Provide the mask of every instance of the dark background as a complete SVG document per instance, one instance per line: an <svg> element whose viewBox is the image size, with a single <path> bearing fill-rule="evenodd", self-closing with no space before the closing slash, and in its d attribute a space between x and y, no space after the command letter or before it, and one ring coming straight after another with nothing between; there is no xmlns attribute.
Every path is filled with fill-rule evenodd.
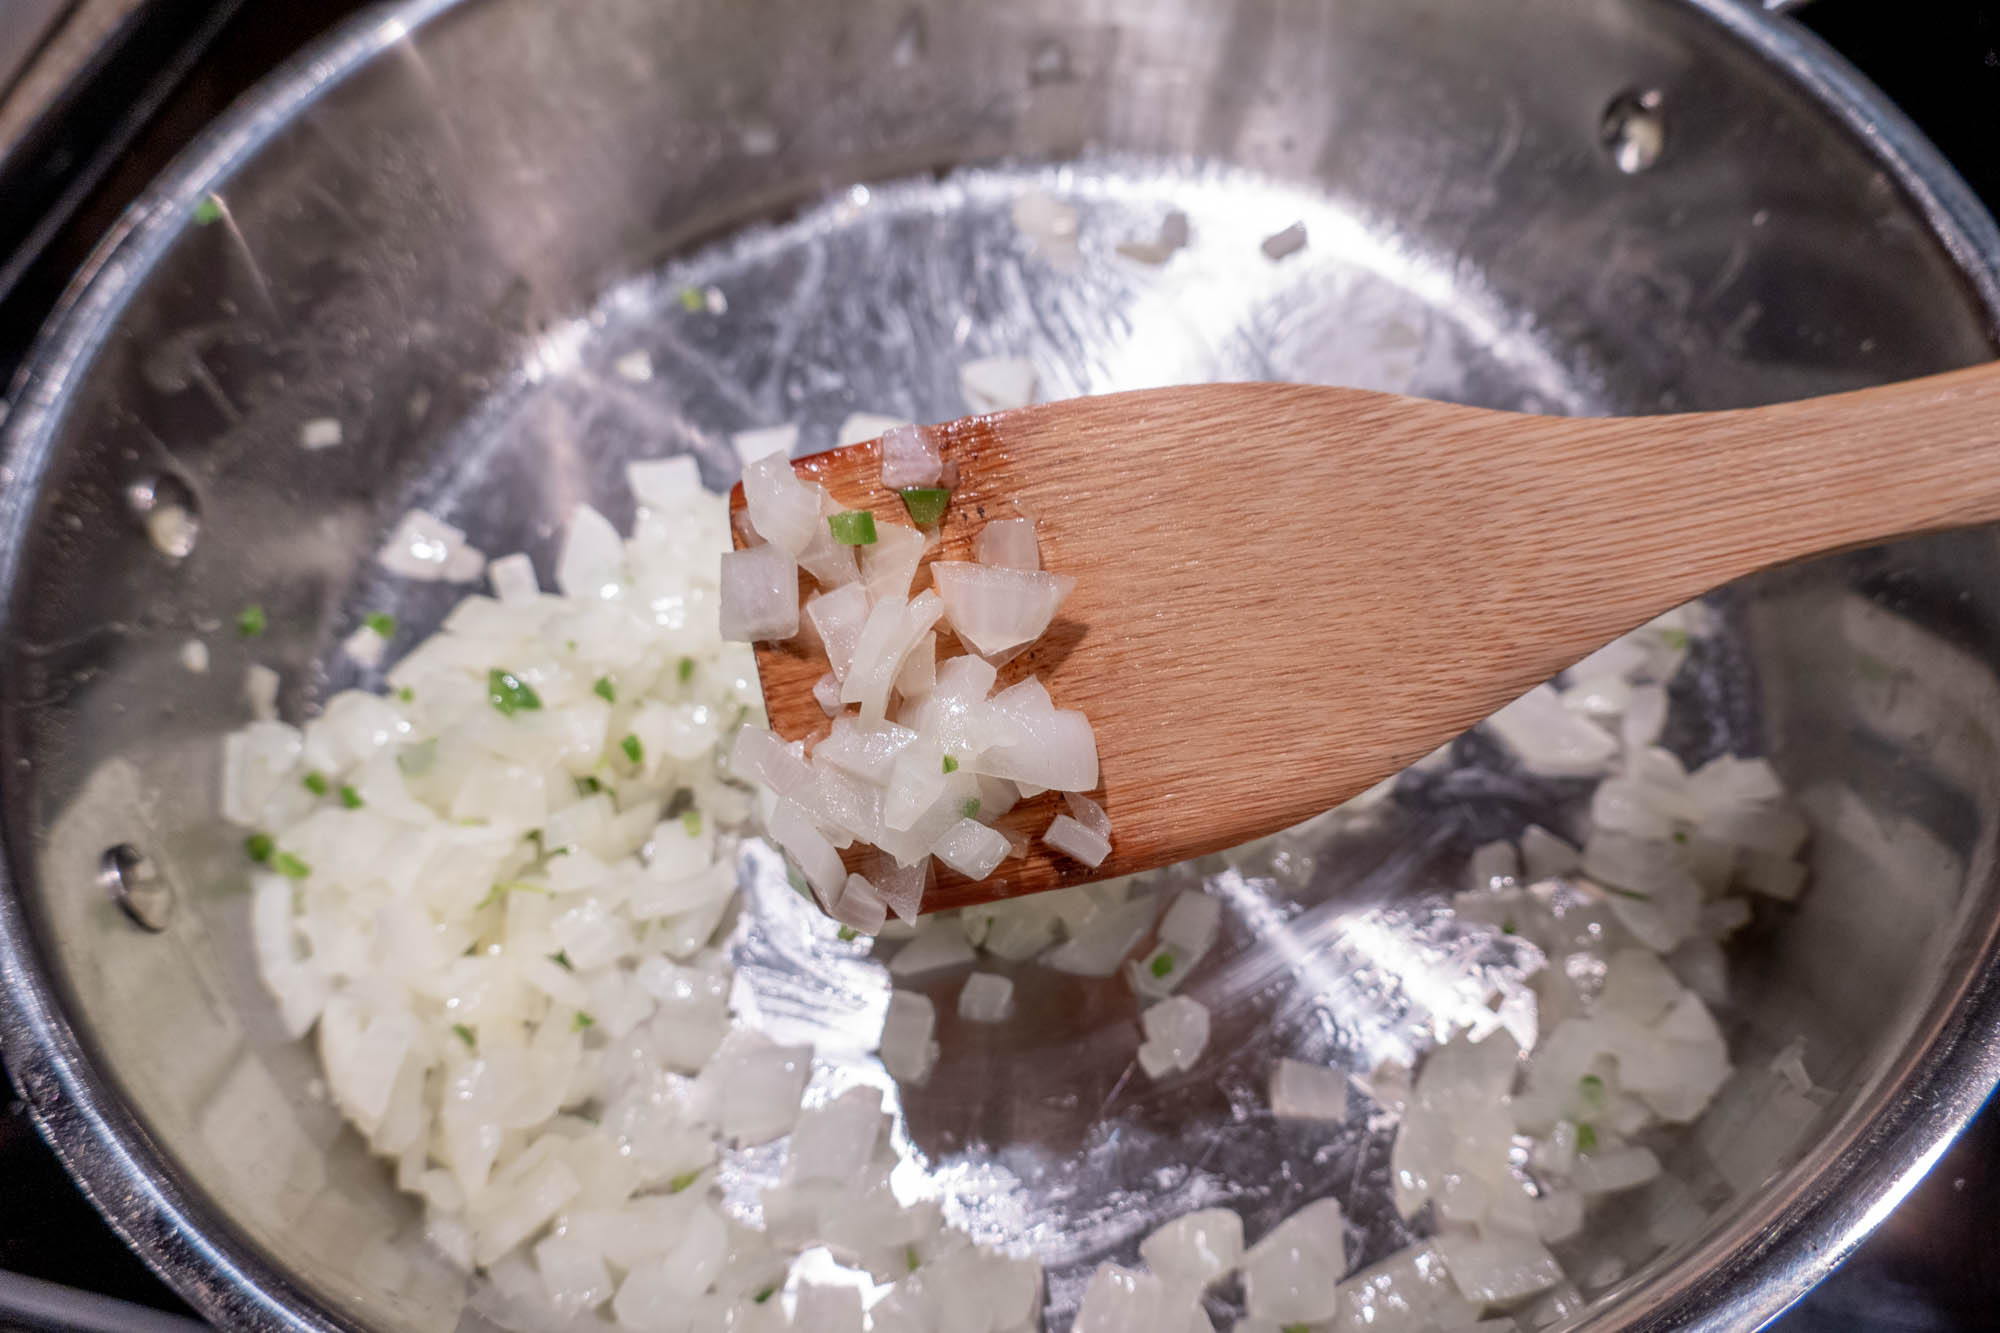
<svg viewBox="0 0 2000 1333"><path fill-rule="evenodd" d="M362 6L349 0L157 0L100 55L78 87L0 168L0 384L6 379L64 284L126 203L180 146L247 87L306 40ZM1988 1111L1859 1253L1776 1325L1780 1333L1916 1333L2000 1329L2000 1112ZM1916 121L1995 212L2000 212L2000 0L1816 0L1799 17L1849 58ZM173 1311L183 1308L113 1236L63 1174L10 1094L0 1094L0 1267Z"/></svg>

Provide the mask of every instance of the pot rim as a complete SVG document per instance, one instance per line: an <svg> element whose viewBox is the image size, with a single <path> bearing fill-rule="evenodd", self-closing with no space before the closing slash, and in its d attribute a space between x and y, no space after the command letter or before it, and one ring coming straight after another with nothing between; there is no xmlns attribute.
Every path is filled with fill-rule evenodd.
<svg viewBox="0 0 2000 1333"><path fill-rule="evenodd" d="M2000 921L1988 921L1975 941L1984 960L1932 1004L1891 1074L1771 1190L1733 1222L1658 1275L1632 1281L1620 1295L1619 1327L1736 1330L1767 1324L1840 1263L1922 1178L2000 1083L2000 1046L1984 1036L2000 1027ZM42 957L12 877L12 840L0 829L0 1048L41 1134L108 1223L189 1304L219 1327L362 1332L287 1273L178 1171L63 1012L61 987ZM201 199L318 100L380 54L466 0L388 0L344 22L278 67L204 131L131 204L75 276L28 352L0 429L0 588L12 587L39 486L77 382ZM2000 229L1978 198L1918 129L1857 71L1809 31L1741 0L1680 0L1806 92L1864 146L1925 218L2000 336ZM0 601L0 637L10 631L11 607Z"/></svg>

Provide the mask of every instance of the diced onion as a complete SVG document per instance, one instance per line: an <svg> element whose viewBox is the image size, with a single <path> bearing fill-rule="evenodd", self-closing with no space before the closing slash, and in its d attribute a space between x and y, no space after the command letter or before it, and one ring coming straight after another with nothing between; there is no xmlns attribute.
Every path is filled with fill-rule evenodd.
<svg viewBox="0 0 2000 1333"><path fill-rule="evenodd" d="M1074 587L1075 579L1043 572L952 561L935 561L931 566L932 576L944 603L944 611L955 632L976 651L990 656L1035 640L1047 629L1062 601Z"/></svg>
<svg viewBox="0 0 2000 1333"><path fill-rule="evenodd" d="M868 595L859 583L850 583L831 591L817 594L806 601L804 609L806 617L822 641L833 676L838 680L844 680L852 660L855 647L870 613Z"/></svg>
<svg viewBox="0 0 2000 1333"><path fill-rule="evenodd" d="M880 1049L885 1069L900 1082L919 1085L926 1081L937 1060L939 1048L932 1035L935 1028L935 1009L928 997L915 992L896 990L891 995L882 1033Z"/></svg>
<svg viewBox="0 0 2000 1333"><path fill-rule="evenodd" d="M1044 842L1087 866L1094 868L1102 864L1111 850L1109 841L1067 815L1057 815L1042 836Z"/></svg>
<svg viewBox="0 0 2000 1333"><path fill-rule="evenodd" d="M1068 940L1043 957L1045 965L1055 970L1082 976L1108 976L1115 972L1153 921L1158 908L1151 900L1139 899L1095 914Z"/></svg>
<svg viewBox="0 0 2000 1333"><path fill-rule="evenodd" d="M720 558L719 611L722 638L736 642L786 639L799 632L798 570L790 555L778 545L766 544L724 553Z"/></svg>
<svg viewBox="0 0 2000 1333"><path fill-rule="evenodd" d="M1249 1250L1242 1263L1246 1303L1250 1314L1286 1323L1315 1322L1331 1318L1337 1307L1336 1282L1346 1267L1343 1214L1337 1200L1320 1199L1294 1212Z"/></svg>
<svg viewBox="0 0 2000 1333"><path fill-rule="evenodd" d="M1211 1017L1206 1007L1187 996L1173 996L1149 1007L1141 1014L1141 1026L1146 1038L1144 1045L1153 1048L1155 1061L1159 1070L1190 1070L1208 1042ZM1148 1073L1158 1078L1159 1073L1149 1067Z"/></svg>
<svg viewBox="0 0 2000 1333"><path fill-rule="evenodd" d="M1594 776L1603 773L1617 750L1618 740L1600 727L1566 708L1552 687L1545 684L1536 687L1486 721L1485 725L1513 750L1530 770L1555 776Z"/></svg>
<svg viewBox="0 0 2000 1333"><path fill-rule="evenodd" d="M1112 831L1111 820L1100 804L1075 791L1065 791L1063 795L1065 805L1069 813L1075 820L1100 837L1108 839Z"/></svg>
<svg viewBox="0 0 2000 1333"><path fill-rule="evenodd" d="M1182 1215L1156 1229L1140 1244L1140 1253L1149 1271L1173 1285L1204 1287L1221 1280L1236 1269L1244 1253L1242 1218L1227 1208L1210 1208Z"/></svg>
<svg viewBox="0 0 2000 1333"><path fill-rule="evenodd" d="M1014 985L1011 979L995 973L975 972L968 976L960 992L958 1007L959 1016L967 1021L985 1023L1002 1022L1012 1014Z"/></svg>
<svg viewBox="0 0 2000 1333"><path fill-rule="evenodd" d="M830 671L821 676L814 686L813 695L825 715L830 718L838 717L844 711L839 697L840 683L837 677Z"/></svg>
<svg viewBox="0 0 2000 1333"><path fill-rule="evenodd" d="M1562 1279L1562 1271L1545 1247L1535 1238L1501 1230L1474 1236L1459 1234L1441 1235L1433 1244L1459 1290L1466 1300L1482 1306L1520 1299L1553 1286Z"/></svg>
<svg viewBox="0 0 2000 1333"><path fill-rule="evenodd" d="M976 955L954 923L939 921L930 921L921 926L916 937L906 943L890 961L889 970L894 977L905 978L972 963Z"/></svg>
<svg viewBox="0 0 2000 1333"><path fill-rule="evenodd" d="M480 576L485 562L483 554L469 545L462 530L421 509L413 509L405 513L378 553L378 562L392 573L419 580L469 582Z"/></svg>
<svg viewBox="0 0 2000 1333"><path fill-rule="evenodd" d="M1580 864L1580 852L1575 846L1538 825L1530 825L1524 830L1520 840L1520 850L1524 875L1529 882L1538 882L1573 873Z"/></svg>
<svg viewBox="0 0 2000 1333"><path fill-rule="evenodd" d="M1273 1114L1280 1118L1338 1122L1346 1119L1348 1098L1346 1077L1340 1071L1283 1057L1274 1068L1269 1093Z"/></svg>
<svg viewBox="0 0 2000 1333"><path fill-rule="evenodd" d="M572 513L556 573L557 586L565 596L576 599L608 598L616 594L624 578L624 552L623 541L609 520L588 505L578 505Z"/></svg>
<svg viewBox="0 0 2000 1333"><path fill-rule="evenodd" d="M824 526L822 515L822 488L800 481L786 456L772 453L745 466L742 478L748 521L760 537L796 559L807 549Z"/></svg>
<svg viewBox="0 0 2000 1333"><path fill-rule="evenodd" d="M919 566L928 544L923 534L913 527L877 521L877 542L862 549L859 558L862 579L871 602L891 597L908 598Z"/></svg>
<svg viewBox="0 0 2000 1333"><path fill-rule="evenodd" d="M972 880L984 880L1012 850L1005 835L973 818L962 818L941 836L932 848L937 859Z"/></svg>
<svg viewBox="0 0 2000 1333"><path fill-rule="evenodd" d="M913 425L897 425L882 433L880 441L880 477L883 488L894 490L916 487L937 487L943 472L942 459L934 439L924 428Z"/></svg>
<svg viewBox="0 0 2000 1333"><path fill-rule="evenodd" d="M541 594L532 561L526 554L517 553L495 559L487 566L487 574L495 595L503 604L517 606L531 603Z"/></svg>

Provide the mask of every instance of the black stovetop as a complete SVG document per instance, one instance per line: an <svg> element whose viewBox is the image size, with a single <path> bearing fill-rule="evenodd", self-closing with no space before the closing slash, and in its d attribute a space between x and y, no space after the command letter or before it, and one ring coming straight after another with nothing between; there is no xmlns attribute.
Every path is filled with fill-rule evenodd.
<svg viewBox="0 0 2000 1333"><path fill-rule="evenodd" d="M311 36L363 6L352 0L287 0L282 5L235 0L153 0L98 59L93 72L38 134L0 168L0 382L91 244L165 160L236 96ZM1859 1252L1775 1326L1782 1333L1940 1333L2000 1328L2000 1112L1991 1107ZM1817 0L1801 16L1884 89L1928 134L1996 213L2000 208L2000 0L1931 0L1915 5L1886 5L1877 0ZM160 1310L187 1311L106 1228L36 1135L17 1100L0 1105L0 1268ZM0 1312L0 1330L22 1327Z"/></svg>

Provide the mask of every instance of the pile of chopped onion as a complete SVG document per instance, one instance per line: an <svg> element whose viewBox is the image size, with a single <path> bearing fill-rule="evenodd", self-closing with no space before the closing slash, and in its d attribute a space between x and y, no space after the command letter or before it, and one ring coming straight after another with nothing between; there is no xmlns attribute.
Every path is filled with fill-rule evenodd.
<svg viewBox="0 0 2000 1333"><path fill-rule="evenodd" d="M878 934L890 913L909 922L917 917L933 859L968 879L983 880L1025 849L993 825L1021 800L1054 789L1070 801L1043 833L1044 843L1089 867L1109 855L1111 823L1101 805L1085 796L1099 781L1095 738L1083 713L1057 707L1033 674L997 691L998 667L1034 642L1050 625L1075 580L1043 571L1033 521L1024 517L989 520L976 534L974 562L926 559L949 494L944 462L926 431L899 424L881 436L882 485L903 493L913 525L890 524L836 502L820 484L799 479L785 454L766 454L744 468L745 515L758 543L722 556L719 614L725 639L782 641L807 632L829 668L815 692L831 725L811 747L760 728L743 728L730 751L734 773L760 786L764 824L828 914L861 933ZM966 391L993 405L1032 394L1032 371L1024 362L969 363ZM849 872L850 848L872 849L863 873ZM800 570L810 575L816 590L799 606Z"/></svg>
<svg viewBox="0 0 2000 1333"><path fill-rule="evenodd" d="M450 525L414 512L384 549L383 563L414 578L491 580L391 669L387 694L341 693L301 729L275 720L276 674L258 666L246 686L257 719L226 742L223 812L248 830L257 961L289 1031L315 1039L330 1096L424 1206L428 1236L491 1287L485 1307L526 1328L585 1318L629 1329L1023 1330L1039 1326L1040 1266L982 1249L942 1225L937 1204L896 1201L887 1118L875 1089L808 1095L813 1054L737 1023L729 1006L733 969L715 936L735 894L735 841L758 815L829 911L857 929L882 932L897 983L957 973L961 1021L1008 1022L1017 982L977 967L984 957L1095 978L1124 973L1138 1008L1134 1064L1152 1078L1203 1077L1210 1015L1185 994L1223 930L1222 901L1162 874L916 918L930 856L969 873L1015 852L986 821L1028 791L1065 790L1049 842L1083 861L1108 848L1109 822L1080 779L1093 767L1037 685L994 692L995 664L1054 614L1031 522L999 519L979 535L974 561L911 596L928 538L886 523L860 548L834 541L825 497L794 492L783 439L747 441L765 545L723 558L727 518L686 459L632 467L640 518L629 541L592 509L578 508L547 592L525 555L485 562ZM1733 1068L1711 1009L1725 998L1724 942L1766 902L1798 897L1806 826L1766 762L1723 755L1688 771L1660 744L1668 680L1706 625L1686 610L1619 641L1486 724L1530 772L1598 780L1578 824L1473 848L1456 913L1540 957L1529 1020L1454 1035L1411 1071L1386 1066L1363 1076L1287 1058L1268 1071L1271 1114L1291 1122L1344 1122L1352 1087L1397 1124L1390 1173L1398 1209L1436 1233L1351 1275L1341 1204L1312 1200L1249 1244L1236 1212L1211 1207L1168 1221L1137 1246L1141 1268L1105 1263L1083 1289L1079 1333L1211 1329L1204 1294L1241 1292L1240 1333L1309 1328L1511 1329L1559 1319L1625 1271L1616 1259L1569 1275L1556 1258L1599 1200L1635 1191L1662 1246L1701 1225L1700 1202L1648 1146L1654 1128L1701 1117ZM762 729L750 657L718 633L722 623L810 627L829 653L829 734L809 752ZM1791 1045L1701 1133L1725 1179L1747 1182L1819 1109L1802 1047ZM879 1042L884 1068L905 1085L927 1081L941 1057L931 999L897 988ZM784 1139L783 1171L748 1223L714 1188L722 1154ZM816 1246L888 1287L865 1311L859 1290L800 1281L792 1260ZM1230 855L1283 883L1304 884L1313 867L1296 833ZM939 482L918 432L892 433L898 479ZM356 660L380 659L394 624L373 617L345 641ZM848 874L839 852L858 840L881 848L873 877ZM1387 783L1325 819L1364 818L1391 793ZM799 614L798 569L820 585ZM970 651L939 654L940 632Z"/></svg>
<svg viewBox="0 0 2000 1333"><path fill-rule="evenodd" d="M494 594L470 596L390 671L388 693L341 692L302 728L262 717L226 740L223 812L247 831L256 958L288 1032L315 1040L329 1096L423 1206L430 1241L487 1283L479 1306L514 1327L546 1329L580 1318L633 1330L863 1328L859 1291L796 1281L792 1259L815 1246L893 1286L872 1312L876 1330L960 1327L1003 1333L1033 1327L1041 1305L1040 1265L980 1248L942 1225L936 1204L902 1205L887 1184L894 1157L878 1092L861 1088L806 1106L813 1054L736 1023L730 1005L733 968L716 935L737 892L736 847L757 800L720 762L738 729L754 734L759 697L749 653L719 637L716 555L728 546L725 502L703 490L691 458L632 466L640 514L629 541L587 506L575 512L548 592L525 557L509 556L487 567ZM476 557L454 528L419 513L385 547L384 562L417 579L465 577ZM760 1227L724 1207L714 1181L721 1153L788 1137L781 1182L762 1193ZM938 1054L929 1000L899 991L882 1035L883 1061L897 1077L920 1083ZM967 1016L995 1022L1012 1000L988 979L967 988Z"/></svg>

